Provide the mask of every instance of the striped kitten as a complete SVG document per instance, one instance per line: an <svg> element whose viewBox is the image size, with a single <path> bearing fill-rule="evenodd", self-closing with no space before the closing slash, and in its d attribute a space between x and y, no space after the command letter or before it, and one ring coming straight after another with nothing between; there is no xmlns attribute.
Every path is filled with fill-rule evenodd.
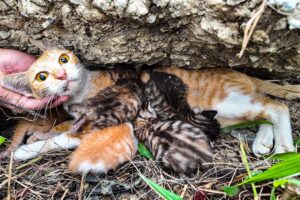
<svg viewBox="0 0 300 200"><path fill-rule="evenodd" d="M207 128L201 129L179 119L165 121L158 119L155 111L149 103L147 108L140 111L139 116L135 122L135 135L140 141L145 142L146 146L150 149L157 161L161 162L162 166L168 169L171 169L177 172L191 173L198 168L205 169L206 167L203 163L211 162L213 157L213 152L207 136ZM203 116L203 121L208 124L214 125L214 121ZM216 111L205 111L206 113L213 112L214 115Z"/></svg>
<svg viewBox="0 0 300 200"><path fill-rule="evenodd" d="M191 109L187 102L187 97L188 86L182 82L182 80L176 76L162 72L149 72L149 78L145 84L144 93L150 103L151 101L151 106L159 118L166 119L179 119L183 121L187 122L205 131L206 135L212 138L219 134L220 126L216 119L214 119L217 113L216 111L202 111L204 112L193 110Z"/></svg>
<svg viewBox="0 0 300 200"><path fill-rule="evenodd" d="M122 123L129 122L133 121L136 117L142 105L144 97L143 94L142 87L138 80L133 78L129 79L125 79L121 78L116 81L116 84L101 91L95 96L80 103L71 104L68 109L76 119L75 123L73 124L73 128L72 132L77 133L82 126L88 122L91 122L94 128L101 129L113 125L117 125Z"/></svg>

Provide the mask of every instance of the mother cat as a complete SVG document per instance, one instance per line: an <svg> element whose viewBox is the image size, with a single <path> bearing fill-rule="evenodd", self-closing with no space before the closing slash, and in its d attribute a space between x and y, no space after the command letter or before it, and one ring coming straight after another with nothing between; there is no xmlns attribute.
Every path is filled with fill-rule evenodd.
<svg viewBox="0 0 300 200"><path fill-rule="evenodd" d="M273 138L275 142L274 148L276 153L280 153L295 150L293 144L289 112L287 106L283 104L270 99L264 96L264 93L283 98L292 99L300 98L300 86L282 86L257 79L251 78L241 73L226 69L194 70L184 70L172 67L170 68L162 68L157 70L177 76L187 85L187 101L190 107L196 112L203 109L208 110L216 110L218 113L217 118L220 122L222 126L233 124L243 120L266 119L271 121L274 125L260 125L253 147L254 154L258 156L269 153L273 146ZM92 72L86 71L80 63L78 59L71 51L62 49L54 48L44 49L45 53L34 63L28 71L21 73L8 76L3 79L2 83L4 87L15 90L28 96L38 97L68 95L72 97L65 105L66 110L70 104L82 102L85 99L95 96L100 90L113 85L114 83L107 71L96 71ZM40 147L38 142L31 144L26 149L26 145L16 150L15 159L26 159L38 155ZM53 141L57 142L64 148L71 148L78 144L79 139L67 134L63 134L55 137ZM149 73L146 72L141 75L141 80L146 83L149 79ZM132 130L127 128L128 135L132 135ZM137 147L130 146L131 150Z"/></svg>

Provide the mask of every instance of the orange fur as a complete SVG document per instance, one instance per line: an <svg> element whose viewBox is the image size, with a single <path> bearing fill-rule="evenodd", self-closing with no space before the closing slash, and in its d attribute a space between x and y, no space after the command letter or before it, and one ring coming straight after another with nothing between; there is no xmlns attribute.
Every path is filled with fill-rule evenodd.
<svg viewBox="0 0 300 200"><path fill-rule="evenodd" d="M69 165L69 169L74 172L82 172L84 173L89 171L98 172L106 172L110 169L115 169L119 164L132 159L135 154L137 149L137 145L131 128L128 124L121 124L121 125L109 127L101 130L92 130L87 134L83 135L83 138L80 145L73 154ZM103 165L103 170L96 167L97 165ZM86 162L86 166L82 165Z"/></svg>

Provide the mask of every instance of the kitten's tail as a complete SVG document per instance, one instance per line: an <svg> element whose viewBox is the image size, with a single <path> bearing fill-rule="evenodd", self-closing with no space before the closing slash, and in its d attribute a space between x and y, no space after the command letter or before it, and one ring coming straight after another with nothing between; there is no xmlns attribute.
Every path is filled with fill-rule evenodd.
<svg viewBox="0 0 300 200"><path fill-rule="evenodd" d="M300 85L281 85L273 83L269 81L266 81L255 78L251 78L251 81L255 84L256 88L258 91L259 92L267 94L273 96L290 100L296 99L300 99Z"/></svg>

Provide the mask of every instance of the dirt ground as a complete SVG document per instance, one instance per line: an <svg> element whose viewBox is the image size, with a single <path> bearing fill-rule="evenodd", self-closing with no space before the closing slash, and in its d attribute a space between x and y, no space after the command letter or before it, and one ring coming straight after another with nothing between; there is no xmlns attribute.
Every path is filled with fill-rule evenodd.
<svg viewBox="0 0 300 200"><path fill-rule="evenodd" d="M198 172L190 175L176 174L162 170L159 164L151 160L148 160L137 155L133 161L124 164L117 169L106 174L96 175L90 174L84 177L70 173L67 168L68 159L71 151L58 151L43 155L35 159L25 162L13 162L11 167L9 159L1 161L0 172L0 199L6 199L9 191L11 199L92 199L156 199L160 199L157 194L150 189L141 179L136 172L138 168L144 175L162 186L173 191L187 199L193 199L197 200L208 199L228 199L222 191L222 187L228 185L233 185L243 180L247 175L245 168L241 160L239 142L238 137L245 143L250 166L252 171L257 171L267 169L271 165L270 160L255 158L251 152L251 143L255 135L255 128L249 130L235 131L231 134L220 136L217 140L212 142L215 153L214 163L208 163L211 167L206 171ZM291 101L286 103L290 106L294 138L300 137L300 102ZM256 185L261 199L269 199L272 184L264 182L263 184ZM240 188L240 194L232 199L253 199L250 186L247 185ZM277 189L277 194L281 194L283 190ZM6 145L1 145L0 150L4 149ZM11 174L9 172L11 168Z"/></svg>

